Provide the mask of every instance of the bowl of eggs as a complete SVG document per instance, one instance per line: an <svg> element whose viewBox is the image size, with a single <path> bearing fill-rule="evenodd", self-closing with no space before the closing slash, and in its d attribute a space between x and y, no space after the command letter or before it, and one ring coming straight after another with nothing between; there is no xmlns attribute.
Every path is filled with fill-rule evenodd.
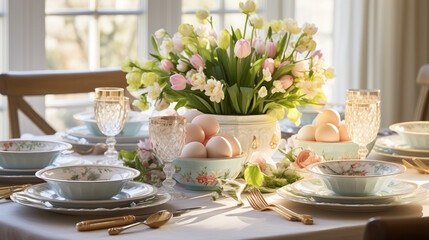
<svg viewBox="0 0 429 240"><path fill-rule="evenodd" d="M240 172L247 155L242 152L241 144L236 137L226 134L219 134L219 123L213 116L204 114L196 110L190 110L183 115L187 120L185 145L179 158L173 161L173 166L176 170L174 177L178 182L184 184L187 189L196 190L215 190L218 188L217 183L218 178L227 179L234 179Z"/></svg>
<svg viewBox="0 0 429 240"><path fill-rule="evenodd" d="M359 146L355 143L352 142L347 132L347 127L344 121L341 121L340 115L335 109L325 109L318 114L313 121L313 124L303 126L298 132L297 134L291 137L294 148L310 149L327 160L331 160L354 159L358 158L358 152ZM375 140L370 143L367 146L368 151L370 152L374 146Z"/></svg>

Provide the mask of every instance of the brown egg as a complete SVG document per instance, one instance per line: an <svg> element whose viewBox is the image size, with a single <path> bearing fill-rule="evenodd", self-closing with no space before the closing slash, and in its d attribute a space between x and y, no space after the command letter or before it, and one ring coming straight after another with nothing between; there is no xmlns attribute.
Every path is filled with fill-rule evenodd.
<svg viewBox="0 0 429 240"><path fill-rule="evenodd" d="M347 129L347 125L344 123L340 123L339 130L340 137L340 141L351 141L351 139L348 134Z"/></svg>
<svg viewBox="0 0 429 240"><path fill-rule="evenodd" d="M317 115L317 116L314 121L314 125L316 128L316 129L320 126L325 123L330 123L337 127L338 129L341 119L339 114L336 110L332 109L326 109Z"/></svg>
<svg viewBox="0 0 429 240"><path fill-rule="evenodd" d="M339 132L338 128L334 125L330 123L324 123L317 128L315 132L315 137L316 141L321 142L339 142L340 139Z"/></svg>
<svg viewBox="0 0 429 240"><path fill-rule="evenodd" d="M205 139L205 134L202 128L198 125L192 123L188 123L186 126L186 136L185 143L193 142L195 141L200 142L202 143Z"/></svg>
<svg viewBox="0 0 429 240"><path fill-rule="evenodd" d="M186 118L188 123L191 123L193 119L197 116L202 115L203 113L195 109L191 109L187 111L182 115L182 116Z"/></svg>
<svg viewBox="0 0 429 240"><path fill-rule="evenodd" d="M207 151L205 147L202 143L198 142L191 142L187 144L186 144L183 149L180 157L185 158L207 158Z"/></svg>
<svg viewBox="0 0 429 240"><path fill-rule="evenodd" d="M219 158L232 157L232 149L231 145L226 138L219 136L212 136L214 137L210 138L206 145L207 153L208 158Z"/></svg>
<svg viewBox="0 0 429 240"><path fill-rule="evenodd" d="M241 154L242 150L241 145L238 139L235 137L231 135L227 134L218 134L215 136L220 136L226 138L231 145L232 149L232 156L239 156Z"/></svg>
<svg viewBox="0 0 429 240"><path fill-rule="evenodd" d="M298 132L297 135L297 139L302 140L311 141L315 141L315 134L316 128L312 125L305 125L307 126L303 126Z"/></svg>
<svg viewBox="0 0 429 240"><path fill-rule="evenodd" d="M218 132L220 127L218 121L213 116L209 115L198 115L200 116L196 116L191 122L198 125L204 130L206 138L212 136L216 135Z"/></svg>

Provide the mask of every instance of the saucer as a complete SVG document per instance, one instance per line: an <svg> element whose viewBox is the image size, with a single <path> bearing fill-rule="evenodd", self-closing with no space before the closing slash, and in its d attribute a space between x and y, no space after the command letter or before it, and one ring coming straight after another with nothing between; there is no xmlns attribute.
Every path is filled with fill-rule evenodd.
<svg viewBox="0 0 429 240"><path fill-rule="evenodd" d="M34 175L39 169L7 169L0 167L0 175Z"/></svg>
<svg viewBox="0 0 429 240"><path fill-rule="evenodd" d="M66 133L72 136L79 138L84 138L90 143L103 143L107 140L105 136L96 136L91 133L90 132L86 126L77 126L66 130ZM118 144L129 143L138 143L140 139L144 138L149 136L148 130L143 128L138 132L137 132L135 136L116 136L115 138Z"/></svg>
<svg viewBox="0 0 429 240"><path fill-rule="evenodd" d="M401 155L397 153L393 152L393 150L389 149L380 148L376 146L374 146L373 151L377 154L384 157L389 158L393 158L399 160L399 161L403 159L410 160L414 158L417 158L423 161L423 162L428 161L429 161L429 157L420 157L405 155Z"/></svg>
<svg viewBox="0 0 429 240"><path fill-rule="evenodd" d="M353 196L345 196L337 195L333 192L325 187L320 180L315 178L316 179L306 179L298 181L290 185L290 188L295 194L309 196L307 197L312 197L317 201L323 202L342 203L386 203L394 201L394 197L409 194L413 192L418 188L417 184L411 182L399 180L394 180L390 182L387 188L373 196L361 196L357 197Z"/></svg>
<svg viewBox="0 0 429 240"><path fill-rule="evenodd" d="M123 207L130 206L133 202L137 202L154 196L157 192L157 188L148 184L138 182L130 181L125 184L120 193L107 200L70 200L56 194L56 192L46 183L35 185L28 188L23 192L27 195L32 198L43 201L47 201L55 207L70 208L85 208L89 209L102 208L108 208Z"/></svg>
<svg viewBox="0 0 429 240"><path fill-rule="evenodd" d="M339 203L321 202L314 199L313 197L300 195L294 193L290 186L286 186L277 190L277 194L282 197L290 201L303 204L316 206L322 209L333 211L352 212L371 212L382 211L394 207L403 205L407 205L412 203L426 199L429 195L429 191L423 187L419 186L415 191L410 194L395 197L393 201L386 203L359 204L345 203Z"/></svg>
<svg viewBox="0 0 429 240"><path fill-rule="evenodd" d="M408 145L406 143L402 138L401 136L397 135L393 135L391 136L383 137L376 140L375 146L383 150L390 150L395 153L399 155L411 156L420 157L429 157L429 150L421 149L415 149Z"/></svg>

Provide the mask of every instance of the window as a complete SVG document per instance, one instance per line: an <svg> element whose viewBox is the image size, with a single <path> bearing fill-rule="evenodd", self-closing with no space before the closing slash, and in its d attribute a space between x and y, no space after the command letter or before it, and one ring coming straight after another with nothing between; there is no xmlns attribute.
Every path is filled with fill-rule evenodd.
<svg viewBox="0 0 429 240"><path fill-rule="evenodd" d="M145 48L145 42L141 36L139 39L139 29L144 29L141 21L144 16L144 1L138 0L45 0L45 7L46 11L45 24L46 33L45 38L45 45L47 68L51 70L79 70L86 69L95 70L101 68L118 67L126 57L136 58ZM72 117L74 113L85 111L91 111L92 107L88 94L74 94L72 95L49 95L45 97L46 111L46 117L51 125L58 130L64 130L77 124Z"/></svg>

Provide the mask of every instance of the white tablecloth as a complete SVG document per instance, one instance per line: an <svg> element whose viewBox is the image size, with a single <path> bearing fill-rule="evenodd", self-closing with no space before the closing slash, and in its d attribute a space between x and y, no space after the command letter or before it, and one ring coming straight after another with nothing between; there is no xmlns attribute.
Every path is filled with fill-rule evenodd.
<svg viewBox="0 0 429 240"><path fill-rule="evenodd" d="M158 229L150 229L143 225L126 231L117 236L109 236L106 230L99 230L87 232L78 232L75 228L76 223L83 220L98 218L93 216L69 216L19 205L9 200L0 200L0 239L29 239L33 240L44 239L58 240L63 239L104 239L109 238L130 240L135 239L225 239L310 239L314 240L321 239L357 239L361 240L363 236L365 225L369 218L378 216L383 217L412 217L429 216L429 199L405 206L396 207L382 212L369 213L353 212L337 212L324 210L311 206L290 202L275 194L266 195L268 202L277 202L297 212L313 215L315 225L304 225L299 222L289 222L273 211L255 212L247 203L243 206L237 208L235 200L224 198L213 202L210 197L210 192L198 192L185 190L182 186L178 186L179 190L186 192L191 198L185 200L173 201L155 208L147 209L148 212L164 209L172 210L186 207L201 206L205 208L190 211L182 216L172 218L170 222ZM422 175L413 170L409 170L399 178L411 180L429 189L428 175ZM81 157L87 159L94 159L94 156Z"/></svg>

